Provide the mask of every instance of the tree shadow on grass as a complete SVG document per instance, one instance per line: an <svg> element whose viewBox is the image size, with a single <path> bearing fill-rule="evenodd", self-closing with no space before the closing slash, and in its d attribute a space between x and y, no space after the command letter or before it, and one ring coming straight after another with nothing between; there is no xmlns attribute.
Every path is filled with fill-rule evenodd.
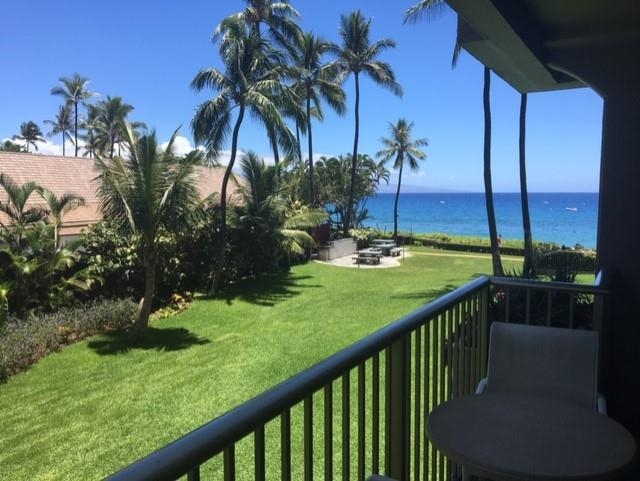
<svg viewBox="0 0 640 481"><path fill-rule="evenodd" d="M449 284L433 289L419 290L412 292L407 292L390 296L391 298L398 299L405 299L409 300L418 299L424 299L426 303L436 299L442 296L451 292L460 286L457 285Z"/></svg>
<svg viewBox="0 0 640 481"><path fill-rule="evenodd" d="M176 351L186 349L196 345L200 345L209 344L211 341L205 338L201 338L184 328L164 328L148 327L143 340L133 340L128 332L124 331L110 332L105 334L98 339L89 341L88 346L100 355L109 355L122 354L134 349L165 351Z"/></svg>
<svg viewBox="0 0 640 481"><path fill-rule="evenodd" d="M222 295L226 300L227 304L231 305L236 300L267 307L273 306L280 302L301 294L303 289L323 287L321 285L302 283L312 276L304 275L296 275L290 272L280 272L278 273L264 275L251 279L245 279L237 283L232 284L228 288Z"/></svg>

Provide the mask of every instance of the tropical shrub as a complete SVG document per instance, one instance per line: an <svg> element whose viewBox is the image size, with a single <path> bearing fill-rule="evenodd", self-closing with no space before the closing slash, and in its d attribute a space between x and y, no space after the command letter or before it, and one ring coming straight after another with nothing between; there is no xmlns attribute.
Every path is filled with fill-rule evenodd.
<svg viewBox="0 0 640 481"><path fill-rule="evenodd" d="M20 244L10 244L0 241L0 281L6 291L4 295L8 312L24 316L27 311L40 312L50 312L62 307L72 305L84 297L84 293L89 289L94 280L83 271L77 262L79 257L76 245L72 244L62 249L55 249L52 226L39 221L24 231Z"/></svg>
<svg viewBox="0 0 640 481"><path fill-rule="evenodd" d="M69 344L100 332L122 329L131 326L138 308L137 304L129 299L123 300L94 300L77 307L65 308L51 314L31 314L23 318L9 316L4 326L0 326L0 381L4 381L10 376L22 371L45 355L58 349L63 345Z"/></svg>

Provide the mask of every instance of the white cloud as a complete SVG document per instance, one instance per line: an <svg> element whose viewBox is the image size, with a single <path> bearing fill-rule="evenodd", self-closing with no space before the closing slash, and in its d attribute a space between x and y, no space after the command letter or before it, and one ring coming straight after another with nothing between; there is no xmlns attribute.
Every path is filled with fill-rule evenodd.
<svg viewBox="0 0 640 481"><path fill-rule="evenodd" d="M36 142L37 150L34 149L31 144L29 148L30 153L35 153L45 155L62 156L62 145L46 140L43 142ZM73 143L67 141L65 144L65 152L67 156L72 155L76 152L75 151ZM25 144L23 141L6 138L2 140L3 143L8 140L16 144L24 146Z"/></svg>
<svg viewBox="0 0 640 481"><path fill-rule="evenodd" d="M173 147L174 147L174 151L176 155L181 156L185 155L194 150L195 148L187 137L181 136L179 135L175 137ZM161 144L161 148L164 149L168 146L168 141L166 141Z"/></svg>

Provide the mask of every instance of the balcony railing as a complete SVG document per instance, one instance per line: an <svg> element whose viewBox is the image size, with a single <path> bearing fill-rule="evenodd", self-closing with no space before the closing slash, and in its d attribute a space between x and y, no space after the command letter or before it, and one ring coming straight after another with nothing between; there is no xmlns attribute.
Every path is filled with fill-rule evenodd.
<svg viewBox="0 0 640 481"><path fill-rule="evenodd" d="M363 480L372 473L386 474L396 479L444 481L457 477L458 469L434 449L426 436L425 421L430 410L448 399L473 392L486 370L489 321L501 320L601 330L603 289L597 285L591 286L482 277L430 303L310 368L111 476L110 480L173 480L186 476L189 481L204 479L306 480Z"/></svg>

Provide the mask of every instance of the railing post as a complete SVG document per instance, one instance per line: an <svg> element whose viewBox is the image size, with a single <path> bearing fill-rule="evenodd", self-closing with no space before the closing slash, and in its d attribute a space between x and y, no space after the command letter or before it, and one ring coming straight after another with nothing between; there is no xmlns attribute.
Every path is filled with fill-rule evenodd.
<svg viewBox="0 0 640 481"><path fill-rule="evenodd" d="M387 352L388 360L386 365L387 369L386 395L387 400L386 440L385 444L388 470L387 475L394 479L403 480L409 480L410 468L409 464L410 456L410 427L411 423L410 416L410 336L404 336L392 344Z"/></svg>

